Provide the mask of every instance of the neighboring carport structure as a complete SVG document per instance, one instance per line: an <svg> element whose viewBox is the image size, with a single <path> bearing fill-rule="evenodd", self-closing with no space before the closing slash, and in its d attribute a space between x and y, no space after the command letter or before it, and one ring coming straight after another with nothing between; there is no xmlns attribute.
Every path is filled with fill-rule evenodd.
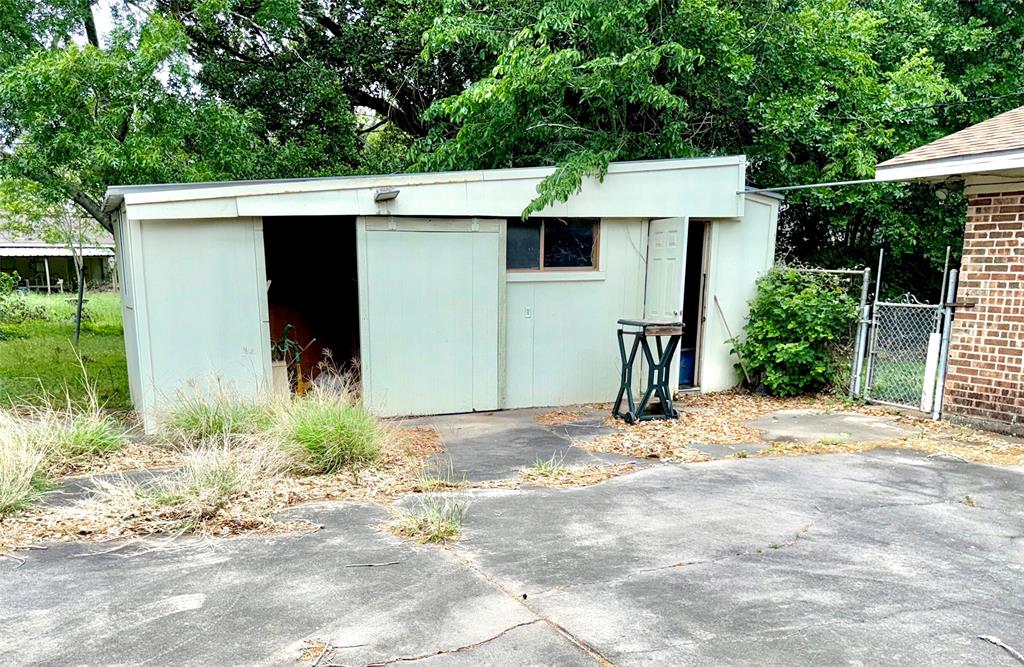
<svg viewBox="0 0 1024 667"><path fill-rule="evenodd" d="M697 363L691 385L704 390L726 389L738 381L726 331L741 332L756 279L773 263L778 199L745 192L745 160L737 157L613 163L602 180L588 179L577 194L523 222L519 217L553 168L548 168L111 188L105 204L113 214L122 267L126 341L132 397L149 429L162 404L188 383L225 382L244 395L267 389L271 375L271 343L290 323L301 344L316 339L303 361L307 374L329 347L336 363L359 365L367 405L383 415L435 414L611 400L618 385L619 361L614 332L618 318L684 319L689 330L682 351Z"/></svg>
<svg viewBox="0 0 1024 667"><path fill-rule="evenodd" d="M38 238L9 236L0 234L0 272L18 274L21 287L43 292L60 291L78 284L72 249L66 245L51 243ZM112 279L113 275L114 240L108 236L74 248L83 259L83 269L87 284L100 285Z"/></svg>
<svg viewBox="0 0 1024 667"><path fill-rule="evenodd" d="M910 180L940 183L950 179L964 180L968 206L957 301L959 306L952 327L948 374L945 383L944 414L992 429L1024 434L1024 107L1020 107L877 165L876 179L884 181Z"/></svg>

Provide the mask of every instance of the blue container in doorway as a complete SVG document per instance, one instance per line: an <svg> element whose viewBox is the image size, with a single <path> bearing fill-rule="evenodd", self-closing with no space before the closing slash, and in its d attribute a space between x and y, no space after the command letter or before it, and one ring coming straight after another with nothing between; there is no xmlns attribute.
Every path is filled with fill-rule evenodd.
<svg viewBox="0 0 1024 667"><path fill-rule="evenodd" d="M680 353L680 363L679 384L682 386L693 385L694 381L695 361L695 348L681 348Z"/></svg>

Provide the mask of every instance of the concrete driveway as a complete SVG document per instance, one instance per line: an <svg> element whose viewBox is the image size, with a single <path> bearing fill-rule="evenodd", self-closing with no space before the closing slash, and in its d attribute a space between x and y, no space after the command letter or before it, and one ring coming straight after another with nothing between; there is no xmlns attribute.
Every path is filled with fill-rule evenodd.
<svg viewBox="0 0 1024 667"><path fill-rule="evenodd" d="M596 486L568 489L472 490L463 540L449 549L412 545L379 531L388 514L379 506L334 503L305 506L294 513L324 525L314 534L137 544L111 551L112 545L61 544L23 554L27 561L0 560L0 665L297 665L306 640L327 642L333 647L319 665L419 664L440 665L828 664L1015 665L1009 652L977 637L994 636L1010 647L1024 651L1024 472L905 452L879 451L856 455L730 459L698 464L654 464Z"/></svg>

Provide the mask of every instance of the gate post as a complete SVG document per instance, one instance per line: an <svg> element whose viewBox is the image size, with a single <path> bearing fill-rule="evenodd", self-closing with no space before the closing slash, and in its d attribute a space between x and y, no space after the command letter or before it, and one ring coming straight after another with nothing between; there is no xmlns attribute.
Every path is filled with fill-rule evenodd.
<svg viewBox="0 0 1024 667"><path fill-rule="evenodd" d="M859 397L861 393L862 378L864 365L864 355L866 350L867 330L870 315L867 304L869 289L871 269L866 266L863 273L862 289L858 313L858 326L855 340L853 362L849 393L851 399Z"/></svg>
<svg viewBox="0 0 1024 667"><path fill-rule="evenodd" d="M939 355L939 363L936 380L937 384L934 395L932 414L933 420L940 420L944 396L944 382L948 367L948 358L950 342L952 321L954 312L958 279L958 271L954 269L949 272L949 280L943 306L943 313L942 336Z"/></svg>

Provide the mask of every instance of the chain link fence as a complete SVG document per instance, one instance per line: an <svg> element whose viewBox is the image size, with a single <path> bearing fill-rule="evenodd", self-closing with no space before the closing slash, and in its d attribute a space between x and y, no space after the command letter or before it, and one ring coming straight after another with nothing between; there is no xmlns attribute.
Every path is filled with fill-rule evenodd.
<svg viewBox="0 0 1024 667"><path fill-rule="evenodd" d="M878 302L874 304L874 335L868 367L868 385L867 398L871 400L919 409L925 389L927 362L930 336L939 330L939 321L941 306L927 304Z"/></svg>

